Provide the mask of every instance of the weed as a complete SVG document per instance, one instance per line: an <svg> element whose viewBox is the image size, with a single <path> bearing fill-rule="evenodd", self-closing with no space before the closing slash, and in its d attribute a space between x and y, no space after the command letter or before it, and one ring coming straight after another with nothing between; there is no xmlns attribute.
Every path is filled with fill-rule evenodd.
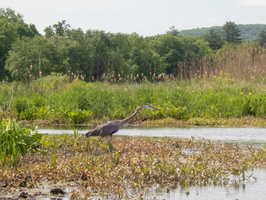
<svg viewBox="0 0 266 200"><path fill-rule="evenodd" d="M23 155L29 152L33 152L38 151L41 146L41 142L42 140L43 134L38 134L35 130L35 128L24 128L20 127L16 121L13 121L9 119L7 119L0 122L0 152L1 164L2 166L9 165L12 167L17 168L19 159L19 156Z"/></svg>
<svg viewBox="0 0 266 200"><path fill-rule="evenodd" d="M21 157L21 162L16 171L9 168L0 171L0 187L6 186L18 187L22 181L37 183L42 181L59 182L76 182L80 187L90 191L94 191L94 195L105 195L109 193L122 195L126 194L128 189L132 188L137 189L159 185L165 188L169 188L177 184L184 188L189 192L189 188L193 185L205 186L210 184L219 185L238 185L248 181L252 178L246 171L255 168L265 168L266 164L266 156L265 148L260 149L248 147L241 147L235 144L229 143L212 142L208 140L191 138L190 139L157 138L135 137L113 137L112 142L117 150L110 152L108 145L104 145L105 141L100 141L96 138L91 138L80 140L80 145L78 149L72 147L76 139L73 135L60 135L48 136L43 139L48 142L52 142L57 145L47 145L42 147L51 155L39 154L34 153L29 156L25 155ZM30 180L25 180L25 177L31 177Z"/></svg>

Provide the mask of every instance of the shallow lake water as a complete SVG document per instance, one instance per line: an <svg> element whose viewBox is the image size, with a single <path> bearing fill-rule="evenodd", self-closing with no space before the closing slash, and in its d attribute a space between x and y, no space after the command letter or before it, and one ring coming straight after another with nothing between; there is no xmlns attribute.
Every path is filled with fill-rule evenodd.
<svg viewBox="0 0 266 200"><path fill-rule="evenodd" d="M191 138L191 137L208 139L216 141L220 141L231 142L242 144L255 146L262 147L266 145L266 128L134 128L123 128L114 135L135 136L160 137L186 138ZM74 133L73 129L38 129L38 132L42 133L53 134L72 134ZM85 134L89 129L80 129L79 132L81 134Z"/></svg>
<svg viewBox="0 0 266 200"><path fill-rule="evenodd" d="M186 189L179 187L172 189L167 192L166 189L148 191L146 196L145 194L145 199L152 199L154 196L154 199L163 200L161 199L170 200L216 200L261 200L266 198L266 170L258 169L253 171L248 171L247 174L254 174L252 175L258 179L251 179L251 181L243 184L237 187L231 186L221 187L223 186L211 186L201 187L193 186Z"/></svg>
<svg viewBox="0 0 266 200"><path fill-rule="evenodd" d="M147 188L144 193L144 199L164 200L162 199L170 200L174 199L183 200L223 200L237 200L235 199L244 200L260 200L266 198L266 169L256 169L253 171L248 171L246 175L251 175L257 179L251 178L249 182L244 183L238 187L228 186L224 187L220 186L192 187L185 189L179 188L167 190L162 188ZM255 147L266 147L266 128L134 128L123 128L117 133L114 135L135 136L158 137L189 138L194 137L195 139L200 138L209 139L215 141L230 142L237 143L241 145L249 145ZM72 134L74 133L73 129L38 129L38 132L50 134ZM85 134L89 129L79 129L79 134Z"/></svg>

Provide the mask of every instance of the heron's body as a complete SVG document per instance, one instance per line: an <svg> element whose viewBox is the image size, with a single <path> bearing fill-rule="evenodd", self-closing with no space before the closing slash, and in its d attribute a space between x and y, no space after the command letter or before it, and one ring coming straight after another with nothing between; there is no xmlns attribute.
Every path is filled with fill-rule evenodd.
<svg viewBox="0 0 266 200"><path fill-rule="evenodd" d="M119 130L122 126L128 122L133 118L134 118L140 109L144 108L148 108L158 110L160 110L154 107L149 104L145 104L142 106L138 107L132 115L122 120L117 120L109 121L99 126L91 131L90 131L87 133L86 134L87 137L94 136L100 136L104 137L106 136L110 136L110 137Z"/></svg>
<svg viewBox="0 0 266 200"><path fill-rule="evenodd" d="M109 135L111 136L119 130L121 126L120 125L120 121L122 120L115 120L113 121L109 121L99 126L93 130L87 133L86 135L87 137L90 136L100 136L104 137Z"/></svg>

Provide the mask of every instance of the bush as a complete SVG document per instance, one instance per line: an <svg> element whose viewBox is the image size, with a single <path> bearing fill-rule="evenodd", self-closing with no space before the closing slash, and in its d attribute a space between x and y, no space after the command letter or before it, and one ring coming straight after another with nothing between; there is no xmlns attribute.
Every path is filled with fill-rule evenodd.
<svg viewBox="0 0 266 200"><path fill-rule="evenodd" d="M47 101L44 97L37 95L36 95L32 97L19 97L15 98L13 103L16 113L20 119L32 120L40 118L44 119L48 113L48 110L44 107L46 107Z"/></svg>

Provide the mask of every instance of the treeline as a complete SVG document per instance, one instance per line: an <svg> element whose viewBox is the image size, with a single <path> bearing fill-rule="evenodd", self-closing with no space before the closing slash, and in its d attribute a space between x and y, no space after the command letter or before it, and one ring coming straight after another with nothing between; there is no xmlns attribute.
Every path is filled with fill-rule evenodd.
<svg viewBox="0 0 266 200"><path fill-rule="evenodd" d="M248 42L252 41L256 41L260 36L261 32L266 31L266 24L237 24L237 26L240 31L240 36L244 41ZM213 29L217 31L222 32L223 31L222 26L214 26L212 27L208 27L196 28L185 30L181 30L179 34L181 36L201 36L206 35L209 30L210 32L210 29Z"/></svg>
<svg viewBox="0 0 266 200"><path fill-rule="evenodd" d="M99 81L106 80L111 82L124 81L155 81L167 78L189 79L195 77L209 75L215 75L222 72L226 73L242 67L245 68L247 62L249 70L253 71L256 66L256 71L260 71L259 75L264 74L263 59L265 62L265 50L263 47L266 41L266 32L261 32L257 42L249 43L244 43L240 36L239 30L234 22L227 22L223 27L223 35L212 29L202 37L183 37L179 36L179 31L172 27L165 34L152 37L145 37L141 36L136 33L131 34L111 33L100 30L92 30L72 29L64 20L48 27L44 30L44 35L39 34L34 24L26 24L21 15L10 9L0 9L0 80L11 81L29 81L55 73L64 74L87 81ZM236 61L231 55L240 55L244 55L242 62L238 56ZM237 63L237 65L228 65L228 63Z"/></svg>

